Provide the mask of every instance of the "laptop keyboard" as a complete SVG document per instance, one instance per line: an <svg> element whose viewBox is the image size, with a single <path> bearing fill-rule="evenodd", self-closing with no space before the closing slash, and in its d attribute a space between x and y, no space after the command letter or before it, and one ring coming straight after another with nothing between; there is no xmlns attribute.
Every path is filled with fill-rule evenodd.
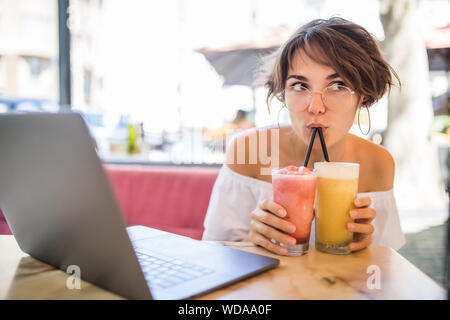
<svg viewBox="0 0 450 320"><path fill-rule="evenodd" d="M177 259L166 257L163 258L136 251L136 254L147 282L151 289L168 288L195 279L208 275L214 272L214 270L200 266Z"/></svg>

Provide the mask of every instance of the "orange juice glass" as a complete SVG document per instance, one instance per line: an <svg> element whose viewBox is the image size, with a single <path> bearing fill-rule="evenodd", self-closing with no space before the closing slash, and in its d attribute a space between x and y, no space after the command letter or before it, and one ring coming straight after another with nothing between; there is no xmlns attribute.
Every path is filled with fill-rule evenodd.
<svg viewBox="0 0 450 320"><path fill-rule="evenodd" d="M314 171L317 176L317 189L315 209L315 245L317 250L328 253L337 254L346 254L350 253L348 246L353 239L353 233L347 230L347 222L354 222L349 213L354 207L354 200L357 198L359 173L359 164L355 163L331 162L318 162L314 164Z"/></svg>

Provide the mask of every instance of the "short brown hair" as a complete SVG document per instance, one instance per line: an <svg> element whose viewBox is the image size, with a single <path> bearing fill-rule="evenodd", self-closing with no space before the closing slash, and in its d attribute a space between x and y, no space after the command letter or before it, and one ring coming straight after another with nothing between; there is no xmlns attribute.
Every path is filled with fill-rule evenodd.
<svg viewBox="0 0 450 320"><path fill-rule="evenodd" d="M394 70L384 59L377 41L366 29L342 18L333 17L327 20L321 19L314 20L300 27L266 62L266 76L264 84L268 90L266 101L269 107L274 96L283 101L283 93L289 69L296 53L301 50L313 60L321 64L328 65L334 69L338 75L351 85L353 90L365 97L361 104L368 107L380 99L393 85L391 73L395 77L400 85L400 79Z"/></svg>

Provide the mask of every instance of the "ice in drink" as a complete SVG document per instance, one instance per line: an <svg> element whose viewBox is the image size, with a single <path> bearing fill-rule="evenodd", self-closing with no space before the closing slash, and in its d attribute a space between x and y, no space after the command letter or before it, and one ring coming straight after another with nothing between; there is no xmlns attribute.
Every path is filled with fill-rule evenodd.
<svg viewBox="0 0 450 320"><path fill-rule="evenodd" d="M300 255L304 254L308 251L311 224L313 219L314 202L316 190L316 176L308 169L304 167L289 166L281 169L274 169L272 172L272 180L274 201L283 207L287 212L285 219L293 223L296 227L295 233L289 234L296 239L296 245L292 247L281 245L288 249L288 255Z"/></svg>
<svg viewBox="0 0 450 320"><path fill-rule="evenodd" d="M353 233L347 230L347 224L354 221L349 215L350 210L354 208L354 201L357 197L359 172L359 164L355 163L325 162L319 162L314 164L314 171L317 176L317 191L315 217L315 235L316 249L323 252L338 254L344 254L351 253L347 246L353 239Z"/></svg>

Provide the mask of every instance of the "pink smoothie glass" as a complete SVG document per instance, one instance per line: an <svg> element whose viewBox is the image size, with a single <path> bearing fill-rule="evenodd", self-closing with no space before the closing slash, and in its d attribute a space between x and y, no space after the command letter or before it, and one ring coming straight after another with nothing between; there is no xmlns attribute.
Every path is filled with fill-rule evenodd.
<svg viewBox="0 0 450 320"><path fill-rule="evenodd" d="M317 177L308 169L304 167L289 166L284 168L272 170L272 175L273 197L275 202L283 207L287 212L285 219L293 223L296 227L295 233L289 234L296 239L296 245L291 247L283 244L276 243L288 249L288 255L295 256L303 255L307 253L309 246L310 231L314 213L314 202L315 198Z"/></svg>

